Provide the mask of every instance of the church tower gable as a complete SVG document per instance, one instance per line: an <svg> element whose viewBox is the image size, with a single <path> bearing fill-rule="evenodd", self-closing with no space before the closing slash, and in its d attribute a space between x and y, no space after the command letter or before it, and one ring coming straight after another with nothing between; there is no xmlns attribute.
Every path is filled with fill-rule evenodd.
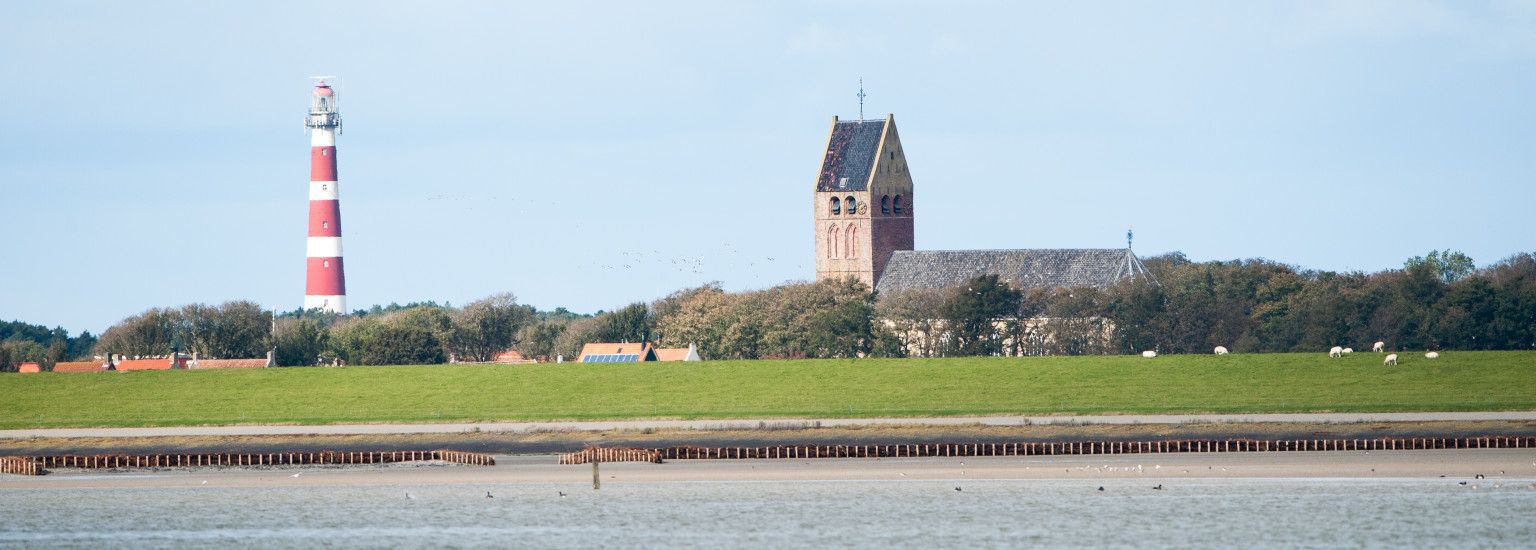
<svg viewBox="0 0 1536 550"><path fill-rule="evenodd" d="M892 114L881 120L841 121L834 117L822 163L818 173L813 202L815 229L817 279L854 277L874 288L894 250L913 250L912 182Z"/></svg>

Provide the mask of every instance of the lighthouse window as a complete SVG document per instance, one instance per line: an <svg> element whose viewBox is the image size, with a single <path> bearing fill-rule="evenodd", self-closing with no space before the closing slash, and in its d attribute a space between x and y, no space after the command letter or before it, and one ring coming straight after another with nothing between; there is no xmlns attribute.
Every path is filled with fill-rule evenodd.
<svg viewBox="0 0 1536 550"><path fill-rule="evenodd" d="M328 221L322 221L322 228L328 228Z"/></svg>
<svg viewBox="0 0 1536 550"><path fill-rule="evenodd" d="M327 260L323 260L323 267L328 268L329 266L329 261Z"/></svg>

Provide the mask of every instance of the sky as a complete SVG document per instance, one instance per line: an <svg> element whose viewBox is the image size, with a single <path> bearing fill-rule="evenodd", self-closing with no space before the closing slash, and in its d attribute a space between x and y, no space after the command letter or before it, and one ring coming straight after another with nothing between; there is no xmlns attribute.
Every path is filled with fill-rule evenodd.
<svg viewBox="0 0 1536 550"><path fill-rule="evenodd" d="M338 153L349 307L427 300L459 304L504 291L540 308L593 312L716 281L732 291L813 279L812 189L832 117L857 118L859 79L864 81L866 117L894 114L913 177L917 249L1123 247L1128 226L1143 257L1179 250L1195 261L1266 258L1310 269L1378 271L1433 249L1457 248L1484 265L1535 247L1536 2L1316 1L1301 2L793 2L5 2L0 10L0 215L8 236L0 243L0 318L95 332L147 308L246 299L287 311L303 304L309 143L302 126L313 75L336 75L345 125Z"/></svg>

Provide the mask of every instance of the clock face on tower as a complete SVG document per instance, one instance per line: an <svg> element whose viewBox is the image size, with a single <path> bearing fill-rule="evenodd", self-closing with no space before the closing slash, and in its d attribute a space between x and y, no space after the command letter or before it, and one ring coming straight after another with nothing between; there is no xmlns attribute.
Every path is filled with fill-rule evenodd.
<svg viewBox="0 0 1536 550"><path fill-rule="evenodd" d="M867 203L859 203L857 207L857 213L862 215L867 213L868 207Z"/></svg>

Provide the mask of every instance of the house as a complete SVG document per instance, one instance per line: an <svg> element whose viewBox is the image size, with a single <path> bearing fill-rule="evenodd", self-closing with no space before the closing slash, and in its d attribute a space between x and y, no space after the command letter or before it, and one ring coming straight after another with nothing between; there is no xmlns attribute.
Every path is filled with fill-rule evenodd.
<svg viewBox="0 0 1536 550"><path fill-rule="evenodd" d="M189 369L233 369L256 368L267 368L270 364L269 360L264 358L256 359L203 359L197 358L192 360L187 363Z"/></svg>
<svg viewBox="0 0 1536 550"><path fill-rule="evenodd" d="M59 362L54 365L53 372L100 372L105 370L105 361L74 361L72 362Z"/></svg>
<svg viewBox="0 0 1536 550"><path fill-rule="evenodd" d="M656 361L657 356L654 348L647 343L588 343L583 346L577 362L584 363L622 363Z"/></svg>
<svg viewBox="0 0 1536 550"><path fill-rule="evenodd" d="M183 369L188 367L187 357L179 355L173 356L153 356L141 358L129 359L122 356L111 356L105 362L89 361L67 362L60 362L54 365L54 372L100 372L106 370L126 371L145 370L160 370Z"/></svg>
<svg viewBox="0 0 1536 550"><path fill-rule="evenodd" d="M529 359L516 350L505 350L492 356L489 362L499 364L531 364L538 362L533 359Z"/></svg>
<svg viewBox="0 0 1536 550"><path fill-rule="evenodd" d="M678 361L695 362L693 361L703 361L694 344L690 344L688 348L659 348L655 349L656 360L661 362Z"/></svg>
<svg viewBox="0 0 1536 550"><path fill-rule="evenodd" d="M171 357L157 356L137 359L117 359L112 364L112 370L123 371L187 369L187 358L179 356Z"/></svg>

